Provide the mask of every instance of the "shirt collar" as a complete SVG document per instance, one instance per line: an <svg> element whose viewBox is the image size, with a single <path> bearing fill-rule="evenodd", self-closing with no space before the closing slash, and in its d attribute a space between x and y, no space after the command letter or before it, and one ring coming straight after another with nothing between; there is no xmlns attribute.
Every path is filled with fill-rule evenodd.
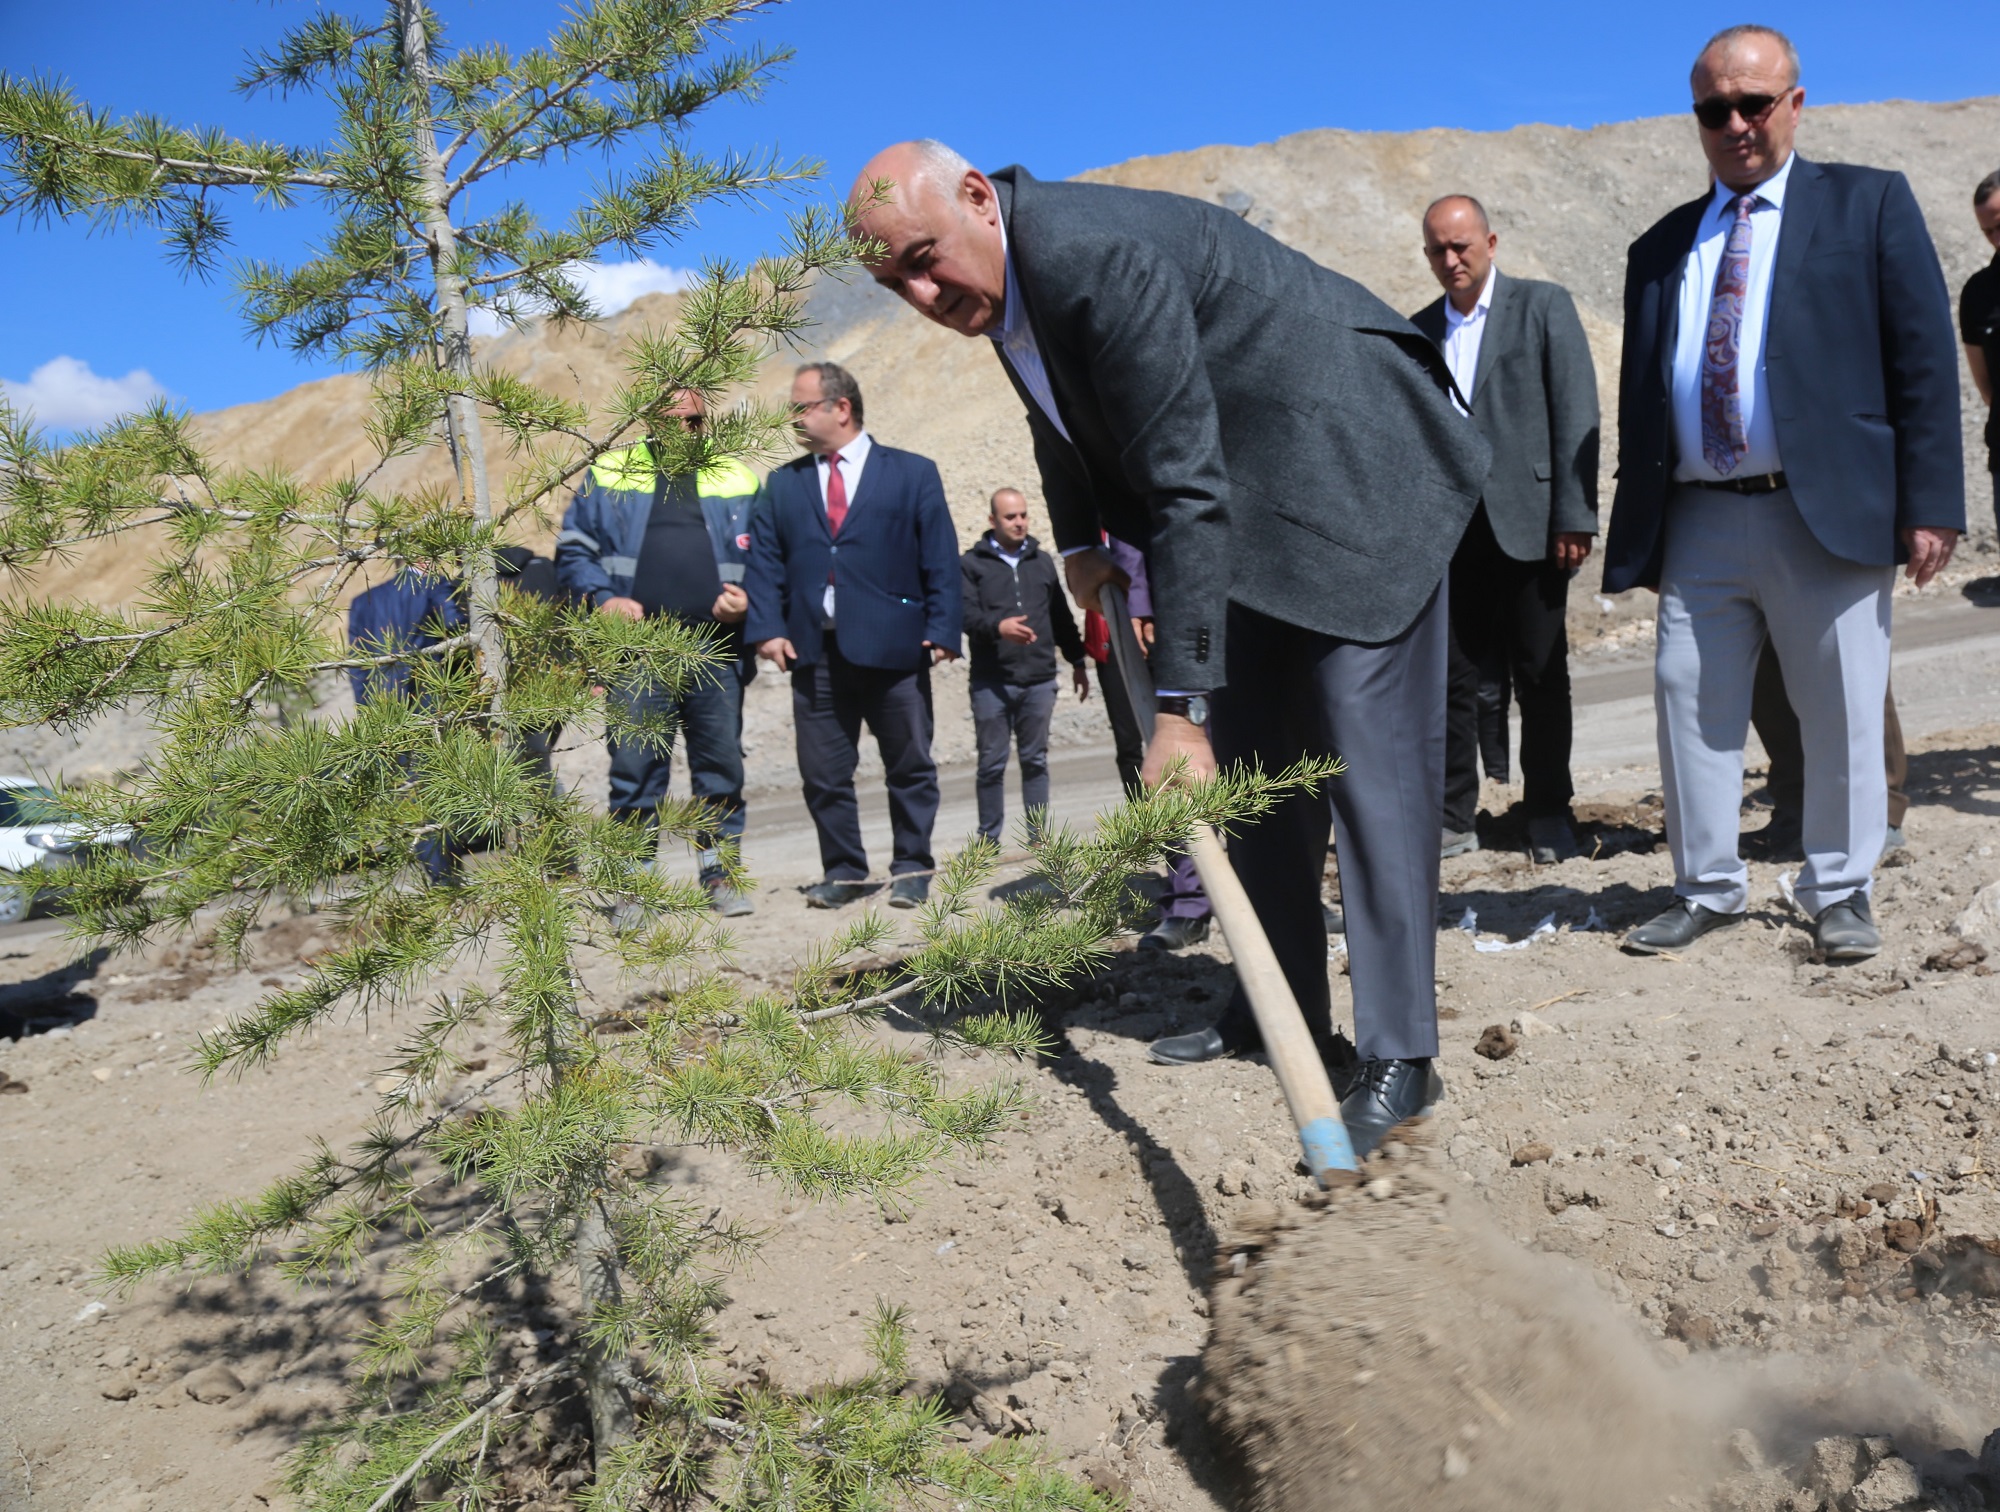
<svg viewBox="0 0 2000 1512"><path fill-rule="evenodd" d="M1483 318L1489 311L1498 274L1497 264L1492 264L1472 312L1462 315L1448 297L1445 302L1447 326L1454 328L1475 319Z"/></svg>
<svg viewBox="0 0 2000 1512"><path fill-rule="evenodd" d="M1004 348L1015 343L1018 331L1025 326L1025 317L1023 313L1005 220L1003 215L999 221L1003 251L1004 273L1004 310L1000 328L991 334L991 339Z"/></svg>
<svg viewBox="0 0 2000 1512"><path fill-rule="evenodd" d="M1750 191L1757 201L1782 211L1789 177L1797 158L1795 151L1788 154L1784 163L1776 173ZM1715 185L1708 214L1710 218L1718 217L1724 213L1728 204L1736 198L1738 192L1717 181Z"/></svg>
<svg viewBox="0 0 2000 1512"><path fill-rule="evenodd" d="M864 428L855 438L832 454L839 457L843 463L851 465L866 455L872 444L869 434ZM815 454L816 464L823 468L829 465L829 454Z"/></svg>

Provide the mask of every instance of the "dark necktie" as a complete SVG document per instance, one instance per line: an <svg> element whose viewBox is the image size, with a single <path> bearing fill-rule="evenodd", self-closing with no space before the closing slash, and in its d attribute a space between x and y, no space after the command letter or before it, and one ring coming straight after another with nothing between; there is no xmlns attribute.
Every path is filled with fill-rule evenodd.
<svg viewBox="0 0 2000 1512"><path fill-rule="evenodd" d="M1740 338L1748 283L1751 243L1751 212L1757 196L1743 193L1730 202L1734 216L1719 266L1705 333L1700 390L1701 437L1704 459L1724 478L1734 471L1749 449L1743 417L1739 381Z"/></svg>
<svg viewBox="0 0 2000 1512"><path fill-rule="evenodd" d="M828 457L828 475L826 495L826 507L831 532L835 537L839 534L848 512L848 497L847 486L841 471L842 459L836 452Z"/></svg>

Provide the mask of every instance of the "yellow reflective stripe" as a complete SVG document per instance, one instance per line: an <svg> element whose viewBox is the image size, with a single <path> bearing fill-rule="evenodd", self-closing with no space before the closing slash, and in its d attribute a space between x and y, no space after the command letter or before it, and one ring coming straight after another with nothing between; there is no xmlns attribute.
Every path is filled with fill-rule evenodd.
<svg viewBox="0 0 2000 1512"><path fill-rule="evenodd" d="M733 498L754 494L761 485L756 473L739 459L723 458L703 469L698 478L699 493L705 497Z"/></svg>
<svg viewBox="0 0 2000 1512"><path fill-rule="evenodd" d="M652 489L657 473L649 448L640 445L604 454L591 468L592 482L613 490L648 491ZM755 494L761 486L757 474L742 461L723 457L700 471L697 490L704 497L734 498Z"/></svg>

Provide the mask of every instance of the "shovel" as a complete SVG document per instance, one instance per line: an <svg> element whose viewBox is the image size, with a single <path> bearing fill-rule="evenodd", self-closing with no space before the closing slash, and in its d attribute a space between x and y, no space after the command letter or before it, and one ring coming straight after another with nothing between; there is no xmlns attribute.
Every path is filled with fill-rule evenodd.
<svg viewBox="0 0 2000 1512"><path fill-rule="evenodd" d="M1323 1188L1355 1183L1359 1167L1328 1074L1266 935L1213 827L1202 825L1190 835L1189 852L1231 953L1301 1145L1306 1165ZM1099 591L1115 667L1143 730L1150 731L1157 705L1149 671L1132 627L1124 589L1108 582Z"/></svg>

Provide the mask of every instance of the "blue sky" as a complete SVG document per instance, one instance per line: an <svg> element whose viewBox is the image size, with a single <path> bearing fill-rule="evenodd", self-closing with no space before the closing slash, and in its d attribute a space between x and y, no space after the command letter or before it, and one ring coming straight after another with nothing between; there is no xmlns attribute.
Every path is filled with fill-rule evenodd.
<svg viewBox="0 0 2000 1512"><path fill-rule="evenodd" d="M1892 11L1856 0L1786 0L1745 11L1704 0L1659 7L1547 2L1478 7L1360 5L1341 0L1274 0L1237 10L1170 0L952 0L921 5L870 0L790 0L744 30L745 37L793 46L798 56L760 105L719 108L695 133L698 146L765 146L826 161L829 193L841 191L875 146L913 134L944 137L983 165L1021 161L1045 177L1215 142L1252 143L1319 126L1390 131L1436 126L1499 130L1529 121L1582 126L1686 109L1686 65L1701 39L1720 26L1751 18L1789 30L1803 51L1809 102L1960 98L2000 88L2000 7L1991 0L1910 0ZM78 420L160 390L199 411L266 397L325 371L246 341L228 284L185 282L164 263L149 232L103 234L16 222L0 225L0 270L8 306L0 327L0 382ZM326 121L316 100L244 100L231 90L246 48L267 44L313 9L301 0L82 0L67 5L0 0L0 65L17 74L59 77L114 115L145 111L271 138L314 142ZM435 0L456 44L532 45L561 17L552 0ZM670 268L770 249L783 229L778 209L713 212L689 240L649 254ZM245 202L235 208L241 254L293 259L319 224L312 210L262 214ZM521 178L518 192L557 217L604 167L593 157ZM380 0L350 0L345 10L373 17Z"/></svg>

